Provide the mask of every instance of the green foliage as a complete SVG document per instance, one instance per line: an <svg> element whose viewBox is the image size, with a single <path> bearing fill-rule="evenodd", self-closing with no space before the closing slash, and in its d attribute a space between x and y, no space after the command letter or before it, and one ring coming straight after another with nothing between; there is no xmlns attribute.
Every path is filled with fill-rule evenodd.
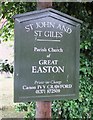
<svg viewBox="0 0 93 120"><path fill-rule="evenodd" d="M13 73L13 67L12 63L9 63L8 60L4 60L6 61L1 61L0 64L0 72L4 72L2 71Z"/></svg>
<svg viewBox="0 0 93 120"><path fill-rule="evenodd" d="M13 23L12 26L10 21L7 21L6 25L4 26L0 32L1 37L0 40L3 41L10 41L14 40L14 31L12 27Z"/></svg>
<svg viewBox="0 0 93 120"><path fill-rule="evenodd" d="M52 102L52 117L54 118L58 118L62 119L62 118L66 119L79 118L86 119L91 118L89 119L93 120L93 79L93 2L89 3L70 3L63 2L59 3L53 3L53 8L60 11L75 17L82 20L83 21L83 25L81 26L81 30L80 53L80 78L79 95L79 99L77 100L68 100L60 101L62 100ZM23 2L15 3L10 2L12 3L4 2L6 3L2 3L2 9L1 7L2 13L2 17L6 17L8 21L7 25L3 28L3 32L2 33L0 32L3 41L4 40L9 40L14 39L13 36L13 20L10 18L15 14L17 14L25 12L32 11L36 9L36 3L27 3ZM29 103L23 103L16 106L16 110L20 112L21 111L27 111L27 113L25 117L25 119L30 118L34 118L35 116L35 103L33 102Z"/></svg>
<svg viewBox="0 0 93 120"><path fill-rule="evenodd" d="M25 3L27 2L4 2L3 1L1 10L2 12L2 17L7 19L8 20L12 22L13 25L13 21L12 16L16 14L20 14L20 13L32 11L36 9L36 3L32 2L28 3L30 2Z"/></svg>
<svg viewBox="0 0 93 120"><path fill-rule="evenodd" d="M1 16L2 18L6 18L7 20L7 24L3 27L1 33L0 31L1 36L0 40L1 38L1 42L2 41L14 40L14 22L12 16L13 18L13 15L22 13L35 10L36 6L35 8L36 4L35 3L31 3L27 2L29 3L21 2L14 2L16 3L10 2L3 2L2 5L1 9L2 13Z"/></svg>
<svg viewBox="0 0 93 120"><path fill-rule="evenodd" d="M35 103L33 102L30 102L26 103L22 103L18 105L15 106L15 110L18 112L26 111L25 120L27 120L29 118L34 118L35 116Z"/></svg>
<svg viewBox="0 0 93 120"><path fill-rule="evenodd" d="M91 118L91 120L93 119L93 86L91 85L91 81L89 81L89 79L85 77L82 78L80 75L80 86L79 99L77 100L59 101L53 101L52 106L53 119L54 118L63 118L67 119L76 118L80 118L84 119Z"/></svg>

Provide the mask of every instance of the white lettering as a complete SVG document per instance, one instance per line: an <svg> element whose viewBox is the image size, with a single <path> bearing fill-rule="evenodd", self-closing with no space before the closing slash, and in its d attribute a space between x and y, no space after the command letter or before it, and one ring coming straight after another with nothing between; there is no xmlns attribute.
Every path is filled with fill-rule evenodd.
<svg viewBox="0 0 93 120"><path fill-rule="evenodd" d="M63 52L63 49L61 48L48 48L48 52Z"/></svg>
<svg viewBox="0 0 93 120"><path fill-rule="evenodd" d="M63 36L63 32L59 32L49 31L45 31L44 34L45 37L56 38L62 38Z"/></svg>
<svg viewBox="0 0 93 120"><path fill-rule="evenodd" d="M60 89L48 89L47 91L48 95L50 93L60 93Z"/></svg>
<svg viewBox="0 0 93 120"><path fill-rule="evenodd" d="M24 90L28 90L31 89L29 90L36 89L36 86L31 86L23 85L22 88Z"/></svg>
<svg viewBox="0 0 93 120"><path fill-rule="evenodd" d="M28 32L32 30L33 30L33 24L30 24L25 26L26 32Z"/></svg>
<svg viewBox="0 0 93 120"><path fill-rule="evenodd" d="M45 89L40 89L42 90L36 90L35 93L37 94L41 94L45 93Z"/></svg>
<svg viewBox="0 0 93 120"><path fill-rule="evenodd" d="M45 48L40 48L34 47L34 52L47 52L47 49Z"/></svg>
<svg viewBox="0 0 93 120"><path fill-rule="evenodd" d="M34 36L37 37L37 36L40 37L42 36L42 31L34 31Z"/></svg>
<svg viewBox="0 0 93 120"><path fill-rule="evenodd" d="M66 32L66 33L70 34L72 31L72 29L67 27L63 25L60 25L60 23L57 27L57 29L59 29Z"/></svg>
<svg viewBox="0 0 93 120"><path fill-rule="evenodd" d="M54 28L55 24L56 23L48 22L36 22L36 29L41 28L46 28L44 27L50 28Z"/></svg>
<svg viewBox="0 0 93 120"><path fill-rule="evenodd" d="M64 66L60 67L62 66L44 66L40 67L42 66L36 67L38 66L32 66L32 68L31 72L34 73L64 73Z"/></svg>
<svg viewBox="0 0 93 120"><path fill-rule="evenodd" d="M58 64L58 60L39 60L39 65L57 65Z"/></svg>

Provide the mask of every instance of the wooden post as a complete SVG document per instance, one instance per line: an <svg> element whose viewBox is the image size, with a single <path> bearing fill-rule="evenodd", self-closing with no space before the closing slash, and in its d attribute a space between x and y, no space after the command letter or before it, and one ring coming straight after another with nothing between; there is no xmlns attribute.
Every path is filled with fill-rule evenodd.
<svg viewBox="0 0 93 120"><path fill-rule="evenodd" d="M45 1L47 0L37 0L37 9L41 9L50 8L52 7L52 0L48 0L48 2Z"/></svg>
<svg viewBox="0 0 93 120"><path fill-rule="evenodd" d="M51 117L51 102L47 101L38 101L40 102L36 102L36 118L39 119L37 118L41 119L39 118L43 119L41 118L46 119L50 119Z"/></svg>
<svg viewBox="0 0 93 120"><path fill-rule="evenodd" d="M39 120L40 120L40 118L42 119L51 119L51 102L49 101L37 101L36 104L36 119L38 119L39 118ZM44 2L47 0L37 0L37 9L43 9L47 8L52 7L52 0L48 0L48 2Z"/></svg>

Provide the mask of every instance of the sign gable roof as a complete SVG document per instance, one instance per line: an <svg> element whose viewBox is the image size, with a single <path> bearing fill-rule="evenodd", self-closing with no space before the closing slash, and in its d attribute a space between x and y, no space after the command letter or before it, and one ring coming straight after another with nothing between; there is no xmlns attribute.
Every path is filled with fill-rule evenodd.
<svg viewBox="0 0 93 120"><path fill-rule="evenodd" d="M66 14L58 11L51 8L46 8L48 9L38 10L34 11L21 14L15 15L14 14L13 19L15 19L19 22L21 23L22 22L26 22L26 21L38 19L46 17L51 17L55 19L60 20L62 21L70 24L70 20L71 22L71 24L77 26L77 25L82 23L82 21L73 17Z"/></svg>

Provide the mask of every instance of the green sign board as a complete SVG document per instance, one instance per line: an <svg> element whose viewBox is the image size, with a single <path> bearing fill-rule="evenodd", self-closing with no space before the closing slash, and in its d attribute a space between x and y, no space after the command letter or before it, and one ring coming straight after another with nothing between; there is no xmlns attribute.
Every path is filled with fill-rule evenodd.
<svg viewBox="0 0 93 120"><path fill-rule="evenodd" d="M61 13L60 12L49 8L44 10L36 11L23 14L14 16L15 22L15 63L14 84L14 101L17 102L24 102L41 100L41 101L61 99L73 99L78 98L79 90L79 51L80 29L80 23L81 21L65 14Z"/></svg>

